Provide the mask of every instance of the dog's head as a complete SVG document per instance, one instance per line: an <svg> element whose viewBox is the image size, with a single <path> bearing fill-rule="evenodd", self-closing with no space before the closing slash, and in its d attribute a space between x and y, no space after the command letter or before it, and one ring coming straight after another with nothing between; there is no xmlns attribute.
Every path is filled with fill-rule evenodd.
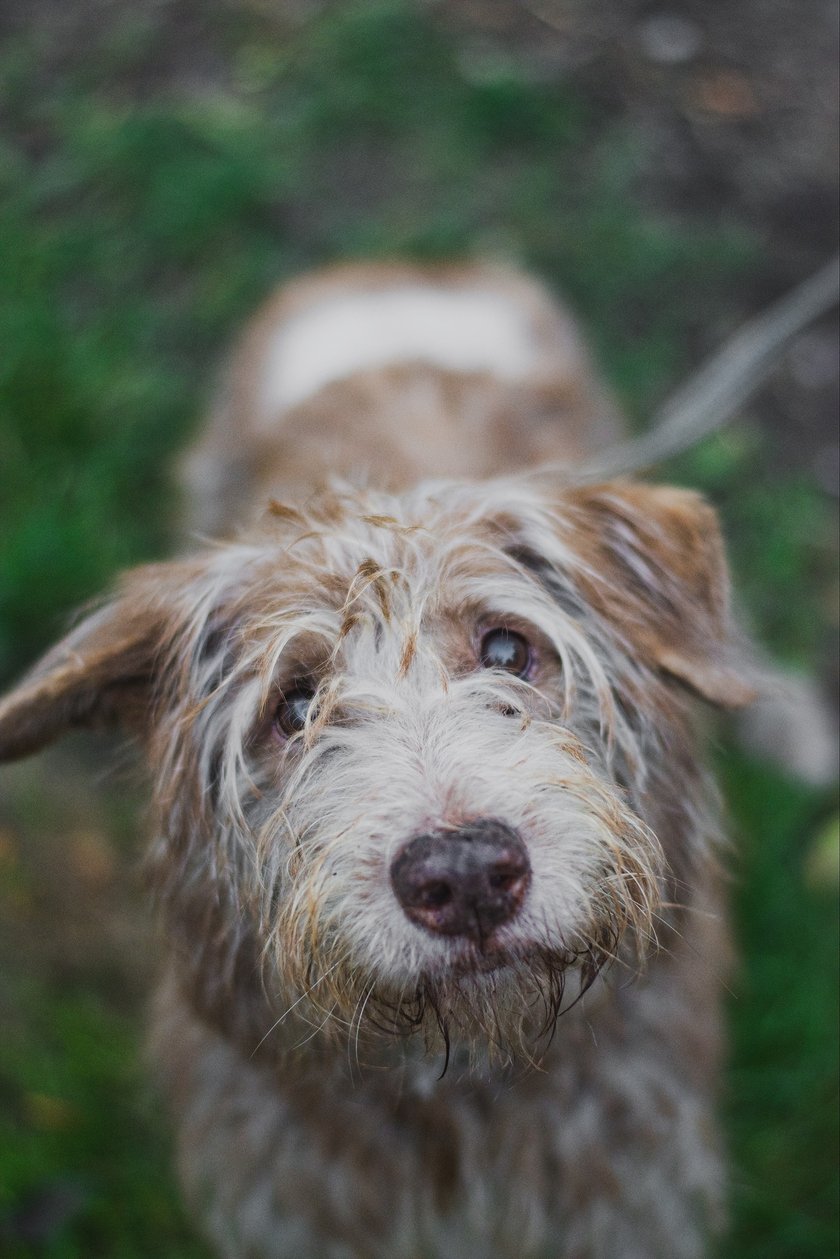
<svg viewBox="0 0 840 1259"><path fill-rule="evenodd" d="M730 632L726 564L714 513L694 493L625 483L550 490L513 478L484 485L433 485L397 498L338 487L300 509L273 504L259 533L188 559L139 569L127 576L116 596L58 645L0 707L0 758L32 752L71 726L119 719L140 732L153 770L159 830L151 862L171 923L180 977L206 1015L250 1040L284 1017L273 1039L286 1047L307 1038L306 1023L324 1035L440 1029L466 1040L520 1048L552 1027L562 1001L586 987L606 961L635 966L655 941L711 843L701 818L702 775L694 762L683 694L691 690L719 705L738 705L750 698Z"/></svg>

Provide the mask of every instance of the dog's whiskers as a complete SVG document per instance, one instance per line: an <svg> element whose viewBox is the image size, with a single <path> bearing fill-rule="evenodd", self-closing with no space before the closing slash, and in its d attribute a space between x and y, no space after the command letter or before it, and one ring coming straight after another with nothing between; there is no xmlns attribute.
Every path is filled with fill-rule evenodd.
<svg viewBox="0 0 840 1259"><path fill-rule="evenodd" d="M332 972L346 960L349 953L336 960L331 967L316 979L307 990L298 997L269 1028L250 1054L252 1059L265 1042L285 1021L289 1016L321 983L325 981Z"/></svg>

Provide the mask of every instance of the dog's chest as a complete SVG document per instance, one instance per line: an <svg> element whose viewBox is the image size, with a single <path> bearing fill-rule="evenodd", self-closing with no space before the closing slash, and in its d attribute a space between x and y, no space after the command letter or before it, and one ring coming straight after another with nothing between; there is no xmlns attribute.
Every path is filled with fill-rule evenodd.
<svg viewBox="0 0 840 1259"><path fill-rule="evenodd" d="M441 1062L401 1055L400 1063L365 1065L365 1055L311 1056L304 1069L258 1066L179 1010L171 1011L181 1030L162 1029L163 1064L179 1115L182 1178L220 1254L265 1259L342 1259L360 1254L375 1259L519 1259L604 1254L596 1230L613 1239L627 1229L621 1255L637 1259L661 1253L680 1213L685 1249L666 1252L678 1259L701 1255L698 1220L709 1190L705 1184L692 1205L673 1187L686 1177L716 1181L718 1162L697 1122L700 1104L652 1041L620 1035L598 1020L574 1019L542 1069L506 1071L480 1078L466 1076L456 1054L444 1079L438 1078ZM665 1125L676 1135L664 1158L660 1135ZM627 1208L637 1202L645 1220L642 1234Z"/></svg>

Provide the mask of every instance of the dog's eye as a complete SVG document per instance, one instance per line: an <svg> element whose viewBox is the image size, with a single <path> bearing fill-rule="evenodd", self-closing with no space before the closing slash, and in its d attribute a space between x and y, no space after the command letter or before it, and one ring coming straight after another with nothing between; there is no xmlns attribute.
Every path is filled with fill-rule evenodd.
<svg viewBox="0 0 840 1259"><path fill-rule="evenodd" d="M276 710L274 720L276 727L285 735L290 736L302 730L305 726L307 715L311 706L314 695L313 688L301 683L288 691L283 697Z"/></svg>
<svg viewBox="0 0 840 1259"><path fill-rule="evenodd" d="M513 631L500 628L489 631L482 640L480 650L480 659L483 667L508 671L519 677L525 677L531 663L531 648L523 636Z"/></svg>

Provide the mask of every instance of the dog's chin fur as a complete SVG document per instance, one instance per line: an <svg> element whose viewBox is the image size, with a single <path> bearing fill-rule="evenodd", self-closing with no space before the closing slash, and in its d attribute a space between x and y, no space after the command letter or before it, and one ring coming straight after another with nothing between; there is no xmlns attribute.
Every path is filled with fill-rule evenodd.
<svg viewBox="0 0 840 1259"><path fill-rule="evenodd" d="M397 1056L438 1060L442 1076L454 1062L458 1070L486 1078L504 1066L538 1069L550 1047L556 1031L558 1018L591 988L607 958L593 950L583 958L544 951L512 956L501 949L496 958L457 949L450 965L435 975L423 975L413 989L392 990L374 978L351 985L358 990L355 1006L348 1008L344 991L340 1001L313 1009L308 1017L319 1035L325 1033L343 1053L349 1052L359 1065L383 1064Z"/></svg>
<svg viewBox="0 0 840 1259"><path fill-rule="evenodd" d="M167 927L167 976L157 1008L155 1046L179 1123L182 1175L198 1214L225 1259L434 1259L573 1255L578 1259L697 1259L720 1212L720 1168L710 1111L719 1052L717 980L727 955L720 919L718 808L697 748L689 694L724 707L745 703L751 692L730 613L726 564L714 513L694 493L625 483L591 486L517 464L552 457L608 426L609 411L570 320L536 284L506 271L355 267L293 286L258 318L235 359L208 430L189 463L198 521L245 519L267 489L290 491L233 541L135 572L0 704L0 759L32 752L71 726L119 720L138 734L152 771L156 836L148 864ZM412 842L490 824L513 836L528 858L520 899L495 926L445 933L412 918L392 879L396 861ZM498 629L518 635L527 652L516 674L489 664L482 645ZM344 380L347 346L298 344L340 324L361 354L356 376ZM464 314L491 303L487 319L455 345ZM384 490L351 470L381 458ZM436 460L459 479L429 481ZM382 362L383 346L407 354L406 363ZM417 316L392 329L392 312L411 308Z"/></svg>

